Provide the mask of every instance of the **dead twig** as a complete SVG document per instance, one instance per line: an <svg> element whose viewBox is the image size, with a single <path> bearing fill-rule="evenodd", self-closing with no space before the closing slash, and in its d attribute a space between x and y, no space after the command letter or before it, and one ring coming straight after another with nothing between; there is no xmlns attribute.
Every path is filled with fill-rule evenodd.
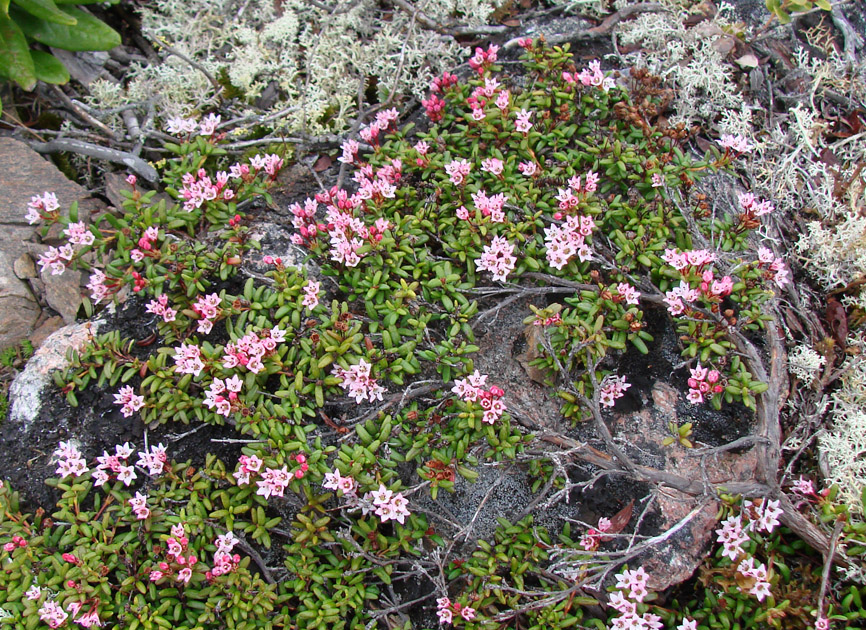
<svg viewBox="0 0 866 630"><path fill-rule="evenodd" d="M142 159L130 153L68 138L58 138L44 143L28 143L31 148L40 153L53 153L68 152L80 154L114 163L122 164L151 183L159 181L159 175L155 168Z"/></svg>

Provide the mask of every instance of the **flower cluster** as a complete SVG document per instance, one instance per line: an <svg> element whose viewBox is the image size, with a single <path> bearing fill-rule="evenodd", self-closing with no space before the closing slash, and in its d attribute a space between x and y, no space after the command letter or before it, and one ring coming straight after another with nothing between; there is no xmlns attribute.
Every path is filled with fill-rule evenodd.
<svg viewBox="0 0 866 630"><path fill-rule="evenodd" d="M504 395L504 391L495 385L485 390L488 375L483 375L476 369L473 374L469 375L466 379L456 379L451 391L462 398L466 402L476 402L481 405L483 412L482 421L488 424L492 424L501 417L506 410L506 406L501 399Z"/></svg>
<svg viewBox="0 0 866 630"><path fill-rule="evenodd" d="M110 285L106 276L103 271L96 269L91 275L88 283L86 287L90 292L91 299L97 304L103 300L108 298L113 292L112 290L114 283Z"/></svg>
<svg viewBox="0 0 866 630"><path fill-rule="evenodd" d="M166 539L166 554L170 562L163 561L158 563L158 569L152 569L149 576L150 582L156 582L166 577L175 576L176 581L188 584L192 577L194 567L198 562L197 557L191 553L187 555L187 548L189 540L182 524L177 524L171 527L171 536Z"/></svg>
<svg viewBox="0 0 866 630"><path fill-rule="evenodd" d="M95 240L95 236L86 226L83 222L74 222L69 224L63 233L68 238L71 245L80 246L87 246L92 245Z"/></svg>
<svg viewBox="0 0 866 630"><path fill-rule="evenodd" d="M442 120L443 116L442 112L447 102L436 94L431 94L428 99L422 99L422 105L425 109L427 115L431 122L437 122Z"/></svg>
<svg viewBox="0 0 866 630"><path fill-rule="evenodd" d="M211 384L205 396L203 404L210 409L214 410L218 414L226 417L230 416L233 411L238 411L242 406L242 401L238 401L238 394L241 390L244 382L236 375L224 380L215 378Z"/></svg>
<svg viewBox="0 0 866 630"><path fill-rule="evenodd" d="M71 475L77 477L85 474L88 470L86 463L77 447L70 442L65 442L61 441L58 448L54 451L54 455L59 458L56 472L59 476L64 477Z"/></svg>
<svg viewBox="0 0 866 630"><path fill-rule="evenodd" d="M408 508L408 502L402 494L393 492L380 483L379 489L375 491L369 492L364 495L364 501L372 504L374 512L380 519L383 523L389 520L395 520L404 525L405 517L410 515ZM365 507L363 511L365 514L371 510Z"/></svg>
<svg viewBox="0 0 866 630"><path fill-rule="evenodd" d="M194 118L172 117L166 121L166 132L170 134L193 134L198 128L198 123Z"/></svg>
<svg viewBox="0 0 866 630"><path fill-rule="evenodd" d="M619 298L627 304L630 305L639 305L639 301L641 296L641 293L628 283L623 282L618 284L616 288Z"/></svg>
<svg viewBox="0 0 866 630"><path fill-rule="evenodd" d="M790 273L782 258L776 257L770 248L760 247L758 250L758 265L760 269L766 267L773 280L780 288L790 283Z"/></svg>
<svg viewBox="0 0 866 630"><path fill-rule="evenodd" d="M272 496L283 497L285 490L293 479L300 479L304 477L309 467L306 456L301 452L292 458L299 467L289 472L287 464L278 469L274 468L263 468L263 461L255 455L250 456L242 455L239 459L239 468L233 474L239 486L251 484L252 480L259 477L256 481L257 489L256 493L266 499Z"/></svg>
<svg viewBox="0 0 866 630"><path fill-rule="evenodd" d="M606 92L610 90L616 84L612 77L605 77L600 67L600 61L594 60L589 63L587 68L585 68L578 73L562 72L562 78L569 84L574 84L579 83L585 86L600 87Z"/></svg>
<svg viewBox="0 0 866 630"><path fill-rule="evenodd" d="M248 370L256 374L264 370L263 359L275 352L278 343L285 342L285 331L275 327L269 330L257 333L251 332L245 335L234 343L226 345L223 360L223 367L227 369L243 366Z"/></svg>
<svg viewBox="0 0 866 630"><path fill-rule="evenodd" d="M579 544L587 551L595 551L601 543L610 539L603 534L611 530L612 526L611 520L602 516L598 521L596 528L590 528L580 539Z"/></svg>
<svg viewBox="0 0 866 630"><path fill-rule="evenodd" d="M516 113L515 130L518 132L526 134L532 129L533 125L529 120L532 114L533 113L523 109ZM531 173L526 173L525 168L520 170L527 176L531 175ZM535 166L533 162L533 167Z"/></svg>
<svg viewBox="0 0 866 630"><path fill-rule="evenodd" d="M46 600L38 611L41 620L49 625L50 628L57 628L65 623L68 617L68 615L57 602L48 600Z"/></svg>
<svg viewBox="0 0 866 630"><path fill-rule="evenodd" d="M135 515L138 520L145 520L150 517L151 512L147 505L147 496L142 494L141 492L136 492L135 496L130 498L128 502L132 508Z"/></svg>
<svg viewBox="0 0 866 630"><path fill-rule="evenodd" d="M752 219L769 214L775 209L772 203L768 200L758 201L753 193L747 192L738 194L738 201L744 212L742 219Z"/></svg>
<svg viewBox="0 0 866 630"><path fill-rule="evenodd" d="M263 169L271 179L275 178L279 171L284 166L284 160L276 154L266 154L263 156L258 154L250 158L250 165L255 173ZM230 167L230 173L232 177L244 179L243 174L240 170L240 165L236 164Z"/></svg>
<svg viewBox="0 0 866 630"><path fill-rule="evenodd" d="M783 513L779 505L779 500L754 500L744 506L743 514L731 515L721 523L722 527L716 530L718 542L723 545L722 555L735 562L739 559L737 567L738 585L742 591L753 595L760 601L771 594L767 567L762 563L755 563L754 558L746 556L743 546L749 539L748 531L772 533L779 524L778 518ZM747 517L747 524L743 524L743 515Z"/></svg>
<svg viewBox="0 0 866 630"><path fill-rule="evenodd" d="M551 267L560 270L569 262L572 257L576 254L581 261L588 261L592 256L591 252L585 241L595 227L595 223L591 216L579 216L569 215L562 225L552 224L545 229L546 258Z"/></svg>
<svg viewBox="0 0 866 630"><path fill-rule="evenodd" d="M214 323L221 313L220 305L222 300L218 294L212 292L212 294L200 296L192 308L200 317L197 324L197 331L202 334L210 334Z"/></svg>
<svg viewBox="0 0 866 630"><path fill-rule="evenodd" d="M626 570L615 576L617 581L616 588L625 590L612 593L609 599L609 605L621 614L612 620L611 630L661 630L664 626L659 616L648 612L639 615L637 611L637 603L643 602L649 593L647 586L649 576L643 568L639 567L635 570Z"/></svg>
<svg viewBox="0 0 866 630"><path fill-rule="evenodd" d="M127 385L122 387L114 396L114 404L122 405L121 411L124 417L129 417L145 406L144 396L135 394L132 386Z"/></svg>
<svg viewBox="0 0 866 630"><path fill-rule="evenodd" d="M193 344L182 343L179 347L175 348L175 354L174 358L176 363L175 369L178 374L191 374L197 377L205 367L201 357L201 348Z"/></svg>
<svg viewBox="0 0 866 630"><path fill-rule="evenodd" d="M462 605L457 602L452 603L448 597L437 598L437 615L441 624L452 623L456 616L466 621L470 621L474 619L476 615L476 610L468 605Z"/></svg>
<svg viewBox="0 0 866 630"><path fill-rule="evenodd" d="M686 305L698 300L699 294L696 289L692 289L687 282L681 281L679 285L670 290L665 293L665 297L663 301L667 304L669 313L674 316L682 314L686 311Z"/></svg>
<svg viewBox="0 0 866 630"><path fill-rule="evenodd" d="M26 218L31 225L37 223L42 220L51 220L57 218L57 211L59 208L59 203L55 194L47 191L41 196L33 196L27 206L27 211Z"/></svg>
<svg viewBox="0 0 866 630"><path fill-rule="evenodd" d="M456 185L460 185L464 183L465 179L469 174L471 170L471 165L466 159L456 159L444 165L445 170L449 177L451 182Z"/></svg>
<svg viewBox="0 0 866 630"><path fill-rule="evenodd" d="M738 565L737 570L738 577L742 578L743 585L738 581L741 589L756 597L759 601L763 601L765 597L771 594L767 568L762 562L756 565L753 557L744 558Z"/></svg>
<svg viewBox="0 0 866 630"><path fill-rule="evenodd" d="M685 274L690 268L695 272L700 274L705 266L717 260L715 254L706 250L693 250L682 252L675 249L666 249L664 254L661 258L675 269Z"/></svg>
<svg viewBox="0 0 866 630"><path fill-rule="evenodd" d="M353 196L356 206L360 206L362 201L371 200L378 204L385 199L393 199L397 193L395 184L399 182L402 176L403 161L394 158L390 163L376 170L371 165L365 165L355 172L353 178L359 185L359 189Z"/></svg>
<svg viewBox="0 0 866 630"><path fill-rule="evenodd" d="M609 375L601 382L599 390L599 404L608 407L613 407L616 400L624 396L626 390L630 388L631 384L626 382L625 376L617 376Z"/></svg>
<svg viewBox="0 0 866 630"><path fill-rule="evenodd" d="M696 367L689 370L691 375L688 380L689 392L686 399L693 404L698 404L704 402L705 397L709 398L716 394L721 393L724 389L723 385L719 383L720 373L716 370L703 367L698 363Z"/></svg>
<svg viewBox="0 0 866 630"><path fill-rule="evenodd" d="M499 236L495 236L490 244L485 246L481 256L476 262L477 269L481 271L488 271L492 273L494 281L504 281L509 273L514 270L517 258L513 255L514 251L514 245L508 242L505 237Z"/></svg>
<svg viewBox="0 0 866 630"><path fill-rule="evenodd" d="M497 61L499 46L495 45L490 45L486 51L479 47L476 47L474 55L468 61L470 67L477 71L479 75L483 75L485 71Z"/></svg>
<svg viewBox="0 0 866 630"><path fill-rule="evenodd" d="M39 256L38 263L40 266L40 271L50 270L51 275L62 275L65 271L67 266L74 256L74 251L71 245L67 244L58 248L53 246Z"/></svg>
<svg viewBox="0 0 866 630"><path fill-rule="evenodd" d="M102 486L110 480L112 475L118 480L128 487L137 477L133 466L127 464L127 460L132 454L133 450L127 442L122 445L115 445L115 455L109 455L107 451L104 451L102 456L97 457L98 464L96 469L93 473L93 480L95 485Z"/></svg>
<svg viewBox="0 0 866 630"><path fill-rule="evenodd" d="M506 222L506 216L503 209L508 197L502 193L495 194L489 197L483 189L471 195L476 208L481 212L483 217L489 217L492 222L497 223L502 223ZM467 209L462 206L456 212L457 217L463 220L469 220L471 216Z"/></svg>
<svg viewBox="0 0 866 630"><path fill-rule="evenodd" d="M311 311L319 305L319 299L320 283L317 281L310 280L307 285L303 288L304 293L304 297L301 304Z"/></svg>
<svg viewBox="0 0 866 630"><path fill-rule="evenodd" d="M360 137L366 142L374 144L378 144L378 137L380 132L387 131L399 119L399 112L394 108L380 111L376 114L376 120L366 127L361 129L359 132Z"/></svg>
<svg viewBox="0 0 866 630"><path fill-rule="evenodd" d="M138 451L139 458L136 465L148 469L148 474L152 476L161 474L165 469L165 465L167 461L166 447L161 443L157 445L149 447L144 451Z"/></svg>
<svg viewBox="0 0 866 630"><path fill-rule="evenodd" d="M213 578L233 572L237 567L240 560L240 555L231 553L235 546L240 542L230 530L225 534L217 537L216 544L217 549L214 554L214 564L213 568L205 573L205 576L210 582Z"/></svg>
<svg viewBox="0 0 866 630"><path fill-rule="evenodd" d="M146 312L154 314L163 318L163 321L167 323L175 321L177 313L177 311L168 306L168 297L166 294L162 294L156 299L149 302L145 308Z"/></svg>
<svg viewBox="0 0 866 630"><path fill-rule="evenodd" d="M229 172L219 171L216 175L216 181L212 180L204 169L199 169L196 174L190 173L184 174L182 179L183 185L180 194L184 201L183 208L188 212L198 209L207 201L220 200L229 201L235 198L235 191L228 187Z"/></svg>
<svg viewBox="0 0 866 630"><path fill-rule="evenodd" d="M130 251L130 257L135 262L141 262L145 257L147 252L151 252L155 243L159 238L159 232L157 227L152 226L147 228L139 239L137 245L139 246Z"/></svg>
<svg viewBox="0 0 866 630"><path fill-rule="evenodd" d="M362 358L359 363L346 369L339 366L332 368L335 376L342 379L341 387L348 392L349 396L355 398L356 403L360 404L365 400L372 403L377 400L383 400L384 387L380 385L370 376L372 365Z"/></svg>
<svg viewBox="0 0 866 630"><path fill-rule="evenodd" d="M351 476L342 476L336 468L333 473L326 473L324 479L323 488L342 491L344 497L355 497L356 495L358 484Z"/></svg>
<svg viewBox="0 0 866 630"><path fill-rule="evenodd" d="M17 548L27 547L27 541L21 536L17 535L13 536L12 540L4 544L3 547L4 551L11 553L13 551Z"/></svg>
<svg viewBox="0 0 866 630"><path fill-rule="evenodd" d="M741 154L750 152L753 148L752 143L746 138L740 135L723 134L719 141L720 146L726 150L726 153L731 152Z"/></svg>

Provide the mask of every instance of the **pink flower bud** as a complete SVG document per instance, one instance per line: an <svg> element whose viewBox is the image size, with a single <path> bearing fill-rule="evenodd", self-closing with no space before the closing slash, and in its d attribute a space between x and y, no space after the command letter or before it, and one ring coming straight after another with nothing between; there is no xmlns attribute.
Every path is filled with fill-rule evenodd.
<svg viewBox="0 0 866 630"><path fill-rule="evenodd" d="M137 177L133 174L127 175L126 182L132 186L135 186L137 182Z"/></svg>
<svg viewBox="0 0 866 630"><path fill-rule="evenodd" d="M564 217L563 216L561 212L556 212L555 214L554 212L553 218L556 220L560 220Z"/></svg>
<svg viewBox="0 0 866 630"><path fill-rule="evenodd" d="M168 571L169 567L168 563L164 562L160 562L159 564L159 568L163 571Z"/></svg>
<svg viewBox="0 0 866 630"><path fill-rule="evenodd" d="M298 479L300 479L304 477L305 473L303 470L299 469L295 471L294 476Z"/></svg>
<svg viewBox="0 0 866 630"><path fill-rule="evenodd" d="M189 566L193 566L197 563L197 559L194 555L190 555L188 558L188 562Z"/></svg>
<svg viewBox="0 0 866 630"><path fill-rule="evenodd" d="M301 464L305 463L307 460L306 461L306 456L303 454L299 454L295 456L296 461Z"/></svg>
<svg viewBox="0 0 866 630"><path fill-rule="evenodd" d="M697 380L693 378L689 378L688 381L688 386L693 389L698 387L698 382Z"/></svg>
<svg viewBox="0 0 866 630"><path fill-rule="evenodd" d="M69 580L66 582L66 586L69 588L75 588L76 584L74 580Z"/></svg>
<svg viewBox="0 0 866 630"><path fill-rule="evenodd" d="M12 542L7 542L4 546L4 550L8 552L12 552L16 547L16 545Z"/></svg>
<svg viewBox="0 0 866 630"><path fill-rule="evenodd" d="M65 553L63 554L62 555L62 559L67 562L76 563L77 563L77 559L73 554L69 553Z"/></svg>
<svg viewBox="0 0 866 630"><path fill-rule="evenodd" d="M724 389L722 385L715 385L713 388L713 392L716 393L721 393L725 390Z"/></svg>
<svg viewBox="0 0 866 630"><path fill-rule="evenodd" d="M707 381L710 383L715 383L719 380L720 376L720 373L716 370L710 370L707 375Z"/></svg>

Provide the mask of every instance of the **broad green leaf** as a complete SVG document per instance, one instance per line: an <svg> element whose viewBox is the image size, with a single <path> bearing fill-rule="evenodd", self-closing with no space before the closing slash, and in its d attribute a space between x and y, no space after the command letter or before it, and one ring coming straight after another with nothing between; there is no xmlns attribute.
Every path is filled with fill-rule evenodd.
<svg viewBox="0 0 866 630"><path fill-rule="evenodd" d="M48 53L37 50L32 50L31 55L33 59L36 77L43 82L54 84L64 84L68 82L70 78L69 72L60 60Z"/></svg>
<svg viewBox="0 0 866 630"><path fill-rule="evenodd" d="M76 18L58 9L53 0L12 0L12 2L25 11L32 15L50 22L66 25L73 26L77 24Z"/></svg>
<svg viewBox="0 0 866 630"><path fill-rule="evenodd" d="M6 15L0 13L0 74L14 81L25 90L32 90L37 80L33 62L25 36L21 29Z"/></svg>
<svg viewBox="0 0 866 630"><path fill-rule="evenodd" d="M49 22L31 15L15 7L11 7L10 14L28 37L46 45L73 51L110 50L121 43L120 35L114 30L93 16L75 8L71 7L65 10L79 21L76 26L68 26Z"/></svg>

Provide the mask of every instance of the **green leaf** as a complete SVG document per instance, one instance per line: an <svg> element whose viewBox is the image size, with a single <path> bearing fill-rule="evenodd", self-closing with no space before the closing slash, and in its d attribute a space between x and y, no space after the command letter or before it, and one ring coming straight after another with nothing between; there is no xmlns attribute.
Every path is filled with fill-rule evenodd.
<svg viewBox="0 0 866 630"><path fill-rule="evenodd" d="M52 55L43 51L37 50L32 50L31 55L33 59L36 76L39 80L52 84L64 84L69 81L70 76L68 71L62 62Z"/></svg>
<svg viewBox="0 0 866 630"><path fill-rule="evenodd" d="M46 45L72 51L110 50L121 43L120 35L107 25L91 15L75 8L68 8L67 12L77 19L78 23L74 26L70 26L53 23L33 16L15 7L11 7L10 14L28 37Z"/></svg>
<svg viewBox="0 0 866 630"><path fill-rule="evenodd" d="M6 15L0 13L0 74L14 81L23 89L28 91L34 88L37 80L33 62L25 36L20 27Z"/></svg>
<svg viewBox="0 0 866 630"><path fill-rule="evenodd" d="M11 1L28 13L38 18L51 22L64 25L73 26L77 24L76 18L58 9L53 0L13 0Z"/></svg>

